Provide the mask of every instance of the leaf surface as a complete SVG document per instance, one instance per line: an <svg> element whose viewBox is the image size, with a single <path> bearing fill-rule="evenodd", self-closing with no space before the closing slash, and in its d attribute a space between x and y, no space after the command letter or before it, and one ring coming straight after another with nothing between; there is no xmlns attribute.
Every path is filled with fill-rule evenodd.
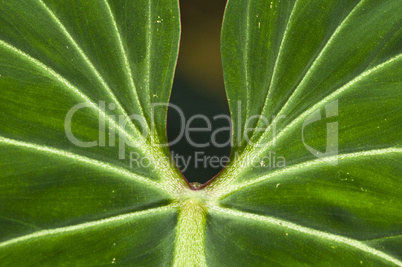
<svg viewBox="0 0 402 267"><path fill-rule="evenodd" d="M151 145L165 142L166 105L152 109L152 103L168 102L178 50L179 28L178 4L174 0L161 3L143 1L135 2L99 1L39 1L1 1L0 62L1 110L0 147L1 156L0 200L0 262L5 265L67 265L103 265L116 264L169 265L173 259L177 205L173 204L175 191L185 186L184 180L178 179L178 171L170 165L166 149ZM147 158L146 164L133 163L131 154L140 159Z"/></svg>
<svg viewBox="0 0 402 267"><path fill-rule="evenodd" d="M401 21L402 7L398 0L324 1L293 1L229 0L224 17L221 47L226 89L233 123L231 161L218 177L200 190L191 190L173 164L166 143L166 115L178 50L180 30L179 6L176 0L156 1L68 1L34 0L30 1L0 1L0 263L6 266L88 266L103 265L138 266L295 266L356 266L402 266L401 165L402 86Z"/></svg>
<svg viewBox="0 0 402 267"><path fill-rule="evenodd" d="M270 265L401 265L400 241L398 237L402 232L401 218L398 211L402 207L401 198L401 108L402 65L401 46L401 7L397 1L350 1L343 3L332 1L272 1L268 3L261 1L229 1L222 30L222 52L226 86L233 123L233 147L232 162L210 186L211 193L218 195L218 204L224 208L212 209L207 227L207 260L225 265L239 264ZM219 247L224 250L230 257L222 257Z"/></svg>

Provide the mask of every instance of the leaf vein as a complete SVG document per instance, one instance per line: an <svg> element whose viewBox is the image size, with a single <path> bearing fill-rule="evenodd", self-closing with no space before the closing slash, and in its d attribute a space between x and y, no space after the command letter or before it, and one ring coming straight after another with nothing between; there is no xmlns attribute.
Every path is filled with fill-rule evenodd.
<svg viewBox="0 0 402 267"><path fill-rule="evenodd" d="M95 221L88 222L76 225L63 227L35 232L27 235L16 238L11 239L4 242L0 243L0 249L12 245L29 240L34 239L40 238L45 236L49 236L77 231L81 231L88 228L95 227L101 225L125 220L150 214L169 211L176 207L176 204L172 204L160 207L146 210L138 211L126 214L116 216L108 218Z"/></svg>
<svg viewBox="0 0 402 267"><path fill-rule="evenodd" d="M292 230L309 235L338 243L344 244L382 259L402 267L402 262L395 258L383 252L373 248L357 240L338 235L333 234L321 231L303 226L290 222L286 221L273 217L263 216L225 208L215 206L210 209L218 213L221 213L236 217L239 217L256 221L263 223L267 223Z"/></svg>
<svg viewBox="0 0 402 267"><path fill-rule="evenodd" d="M352 88L353 85L386 66L398 60L402 60L402 53L385 62L374 67L364 72L355 78L345 85L334 91L326 97L308 109L296 118L290 123L282 130L278 134L270 144L267 148L269 148L271 144L275 144L283 134L293 127L292 126L300 122L304 119L311 113L315 110L337 97L348 90L348 89Z"/></svg>
<svg viewBox="0 0 402 267"><path fill-rule="evenodd" d="M273 69L273 72L271 76L270 82L268 86L267 93L265 99L260 115L265 113L269 101L270 95L271 95L273 90L272 89L273 83L275 79L278 69L278 63L281 57L282 51L283 53L283 48L284 40L287 39L288 35L290 22L294 14L294 10L296 9L296 5L300 2L297 0L296 1L293 6L291 11L284 31L282 36L281 41L277 55L275 61ZM261 117L259 115L256 126L258 127L259 122L260 124L260 119ZM266 132L263 132L261 138L265 133Z"/></svg>
<svg viewBox="0 0 402 267"><path fill-rule="evenodd" d="M7 43L0 39L0 45L1 45L8 49L30 62L44 70L56 79L56 80L69 89L77 96L91 105L94 109L98 111L101 116L109 121L111 125L117 129L132 142L134 140L132 136L113 120L97 105L86 95L79 90L78 88L73 85L60 74L58 73L50 67L38 60L25 53L19 49Z"/></svg>
<svg viewBox="0 0 402 267"><path fill-rule="evenodd" d="M355 6L335 30L331 36L323 47L318 55L311 65L299 84L298 85L294 90L285 103L279 111L277 116L280 116L286 108L290 103L290 102L296 95L302 86L315 68L322 56L329 48L332 43L334 39L343 28L346 23L355 12L362 3L366 1L362 0Z"/></svg>
<svg viewBox="0 0 402 267"><path fill-rule="evenodd" d="M3 137L0 137L0 144L2 143L7 145L11 145L31 149L42 152L56 155L71 159L85 163L113 172L127 178L134 179L137 181L150 185L151 185L171 194L174 194L169 191L165 187L158 183L147 178L133 173L120 167L112 165L113 164L103 162L77 154L55 148L22 141L19 141Z"/></svg>
<svg viewBox="0 0 402 267"><path fill-rule="evenodd" d="M136 87L134 81L131 68L126 52L117 24L116 20L109 5L108 0L104 0L104 2L107 8L108 13L114 27L116 36L119 44L123 59L125 68L126 68L126 72L128 76L130 85L133 91L135 100L143 116L145 117L145 113L142 105L139 99L138 92ZM145 125L148 131L150 130L148 123L147 121Z"/></svg>
<svg viewBox="0 0 402 267"><path fill-rule="evenodd" d="M229 186L220 191L218 190L219 198L222 198L227 195L243 188L254 185L261 182L267 181L268 179L287 172L301 170L309 167L328 163L336 160L341 161L341 160L380 155L385 155L391 153L402 153L402 148L397 148L392 147L388 148L375 150L361 151L333 156L308 161L275 171L266 175L260 177L254 180L249 181L235 185Z"/></svg>
<svg viewBox="0 0 402 267"><path fill-rule="evenodd" d="M76 49L87 64L92 72L93 72L111 98L116 104L118 108L128 120L130 127L136 132L138 136L142 138L142 135L129 118L127 111L123 107L120 102L116 97L112 90L100 74L97 69L86 55L82 49L71 35L63 24L52 10L41 0L38 2L40 2L56 24L61 30L63 34L67 37Z"/></svg>

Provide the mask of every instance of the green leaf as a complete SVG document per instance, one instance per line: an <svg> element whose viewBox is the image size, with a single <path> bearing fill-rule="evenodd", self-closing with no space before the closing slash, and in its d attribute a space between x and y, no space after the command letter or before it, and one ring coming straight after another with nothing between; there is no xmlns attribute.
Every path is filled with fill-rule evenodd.
<svg viewBox="0 0 402 267"><path fill-rule="evenodd" d="M222 35L222 52L227 90L234 127L233 145L238 155L232 155L232 164L210 185L212 193L218 195L220 207L211 212L207 238L212 261L224 265L238 264L297 265L329 265L352 266L362 264L370 266L389 265L401 265L400 239L394 238L402 234L401 199L401 142L400 136L402 117L400 110L402 95L401 19L399 15L402 9L398 1L350 1L346 2L326 1L274 1L270 4L259 1L238 1L228 3ZM232 256L223 257L219 247ZM372 240L390 240L387 245ZM253 115L257 115L255 120L245 121Z"/></svg>
<svg viewBox="0 0 402 267"><path fill-rule="evenodd" d="M310 266L402 266L401 166L402 84L402 7L398 0L357 0L345 2L327 0L293 1L232 0L227 3L222 32L222 56L226 88L233 124L231 162L216 179L199 190L191 190L171 161L166 142L166 115L178 50L180 28L179 8L177 0L155 1L80 1L22 0L0 2L0 263L6 266L82 266L103 265L138 266Z"/></svg>
<svg viewBox="0 0 402 267"><path fill-rule="evenodd" d="M172 263L177 215L177 208L174 204L176 192L187 186L170 165L165 151L151 144L165 142L166 107L152 109L152 102L168 102L178 50L179 26L178 2L174 1L155 2L79 1L1 1L0 64L1 110L0 147L1 167L0 190L0 262L5 265L70 265L143 264L152 266ZM130 164L130 153L160 164L148 168ZM142 120L128 119L131 114L141 116ZM70 117L72 123L67 123L68 114L73 110ZM72 140L85 143L72 144ZM70 137L65 133L71 129Z"/></svg>

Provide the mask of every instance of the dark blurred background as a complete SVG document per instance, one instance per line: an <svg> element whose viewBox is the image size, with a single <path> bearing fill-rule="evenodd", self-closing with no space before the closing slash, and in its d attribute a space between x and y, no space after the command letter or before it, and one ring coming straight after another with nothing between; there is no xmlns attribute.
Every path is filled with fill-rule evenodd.
<svg viewBox="0 0 402 267"><path fill-rule="evenodd" d="M178 61L170 103L177 105L184 113L186 123L196 114L206 116L211 123L211 131L205 132L190 132L189 136L194 143L210 143L210 145L202 148L198 148L191 145L185 136L178 138L179 142L170 146L171 153L179 160L177 164L188 181L193 182L205 183L221 171L220 163L211 164L210 160L212 156L219 157L224 162L230 151L229 139L230 131L224 131L224 127L231 127L226 119L212 119L217 115L230 116L224 88L220 50L220 33L226 0L182 0L180 3L182 28L180 48ZM167 124L169 142L177 139L181 130L181 117L176 110L169 108ZM205 120L197 118L190 123L191 128L199 127L203 128L207 127ZM215 136L219 144L228 144L221 147L216 147L211 144L211 134L218 129L223 130Z"/></svg>

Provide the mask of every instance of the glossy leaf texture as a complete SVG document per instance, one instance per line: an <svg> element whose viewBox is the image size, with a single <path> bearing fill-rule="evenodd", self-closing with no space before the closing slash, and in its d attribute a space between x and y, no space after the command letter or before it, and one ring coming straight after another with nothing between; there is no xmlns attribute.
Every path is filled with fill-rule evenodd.
<svg viewBox="0 0 402 267"><path fill-rule="evenodd" d="M223 266L238 265L335 266L401 266L402 202L402 154L401 141L402 119L402 31L401 6L399 1L237 1L229 0L224 20L222 36L222 53L226 87L233 123L233 152L231 165L210 185L210 189L219 196L218 202L221 207L210 211L206 237L209 260Z"/></svg>
<svg viewBox="0 0 402 267"><path fill-rule="evenodd" d="M88 266L113 264L130 265L169 265L173 259L177 209L173 204L173 192L187 186L176 170L169 165L167 148L159 148L151 143L166 143L166 105L152 109L153 103L168 102L176 63L180 30L178 1L59 1L36 0L32 1L0 1L0 89L0 147L0 266ZM158 167L131 163L131 152L138 158L146 158L151 162L159 161Z"/></svg>
<svg viewBox="0 0 402 267"><path fill-rule="evenodd" d="M226 90L233 122L231 162L217 178L200 190L191 190L171 161L166 142L166 114L177 56L180 30L178 1L117 0L81 1L31 0L12 1L0 0L0 265L9 266L274 266L402 266L402 185L401 181L402 79L402 6L398 0L300 1L228 0L222 32L222 54ZM137 165L134 159L147 159Z"/></svg>

